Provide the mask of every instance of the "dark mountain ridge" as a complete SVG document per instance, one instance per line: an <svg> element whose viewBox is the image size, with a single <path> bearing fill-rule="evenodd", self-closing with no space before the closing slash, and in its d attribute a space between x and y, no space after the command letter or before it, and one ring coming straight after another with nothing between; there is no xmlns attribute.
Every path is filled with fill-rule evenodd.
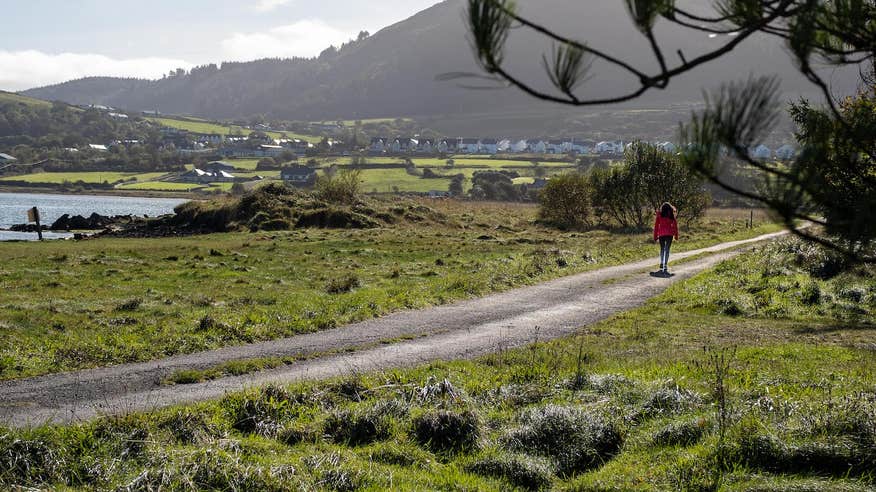
<svg viewBox="0 0 876 492"><path fill-rule="evenodd" d="M155 110L221 119L256 115L295 120L321 120L396 116L451 115L536 110L552 107L510 89L474 90L463 86L486 84L477 78L441 81L435 77L452 72L479 73L465 35L464 0L447 0L373 35L310 59L270 59L209 65L154 81L100 77L93 77L23 92L28 96L77 104L101 104L133 110ZM635 30L621 1L609 0L578 2L571 0L522 0L517 2L524 14L563 33L595 45L642 68L656 69L656 63L645 39ZM634 103L638 105L660 106L701 101L703 90L751 74L774 73L782 78L784 91L791 97L816 95L815 90L793 67L783 45L773 38L763 37L747 40L735 52L672 82L668 89L651 91ZM550 51L550 43L527 30L515 30L510 37L507 56L511 69L523 79L544 86L548 85L541 63L542 54ZM681 48L688 59L715 47L724 40L673 28L664 21L656 33L669 54ZM607 97L634 85L635 81L623 77L611 67L594 64L592 78L580 89L583 97ZM841 89L847 91L854 78L839 78Z"/></svg>

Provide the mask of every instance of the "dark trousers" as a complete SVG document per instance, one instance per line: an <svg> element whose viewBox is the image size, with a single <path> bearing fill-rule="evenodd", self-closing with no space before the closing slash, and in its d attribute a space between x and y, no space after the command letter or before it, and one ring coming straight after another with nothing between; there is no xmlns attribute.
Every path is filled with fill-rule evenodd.
<svg viewBox="0 0 876 492"><path fill-rule="evenodd" d="M673 236L660 236L659 241L661 250L660 255L660 269L664 270L668 269L668 266L670 251L673 239Z"/></svg>

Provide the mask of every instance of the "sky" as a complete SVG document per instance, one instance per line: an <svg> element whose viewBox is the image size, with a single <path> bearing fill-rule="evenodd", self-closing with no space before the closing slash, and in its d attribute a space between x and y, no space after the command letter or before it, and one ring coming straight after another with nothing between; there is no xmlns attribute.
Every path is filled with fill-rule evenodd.
<svg viewBox="0 0 876 492"><path fill-rule="evenodd" d="M337 45L355 37L363 29L373 33L435 4L437 0L78 0L0 0L3 4L3 31L0 37L0 90L17 91L95 75L158 78L174 69L227 61L245 61L268 57L315 56L330 45Z"/></svg>

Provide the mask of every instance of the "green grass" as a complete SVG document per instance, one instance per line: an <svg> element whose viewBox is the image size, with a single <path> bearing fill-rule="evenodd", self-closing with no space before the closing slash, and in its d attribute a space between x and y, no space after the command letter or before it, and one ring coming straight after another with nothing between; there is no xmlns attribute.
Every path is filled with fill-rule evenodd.
<svg viewBox="0 0 876 492"><path fill-rule="evenodd" d="M145 182L121 185L117 188L124 190L162 191L192 191L202 189L209 186L192 183L184 183L160 181L151 181L149 182Z"/></svg>
<svg viewBox="0 0 876 492"><path fill-rule="evenodd" d="M823 275L829 256L788 241L740 257L669 289L640 308L581 329L575 336L500 352L469 361L443 361L373 374L351 373L333 380L256 388L213 401L65 427L7 431L0 440L6 470L0 469L0 485L112 489L134 483L142 488L233 489L492 490L665 490L866 491L876 486L872 464L876 451L876 358L872 357L876 328L876 276L873 268L847 269L828 279ZM769 307L726 314L721 299L742 299L768 291ZM786 284L797 281L817 282L823 294L817 304ZM851 320L846 305L851 297L859 308ZM716 367L726 371L724 379L717 378Z"/></svg>
<svg viewBox="0 0 876 492"><path fill-rule="evenodd" d="M67 182L74 183L80 181L87 183L100 183L107 182L111 184L130 180L143 181L152 180L166 175L168 173L135 173L113 172L52 172L50 173L37 173L0 178L0 181L21 181L32 183L61 184Z"/></svg>
<svg viewBox="0 0 876 492"><path fill-rule="evenodd" d="M187 118L185 119L180 119L165 117L148 117L146 118L167 127L190 131L196 133L202 133L228 135L249 135L253 130L231 125L227 125ZM273 138L277 139L282 138L284 134L289 138L298 138L313 143L318 143L321 139L315 136L298 134L291 132L264 132Z"/></svg>
<svg viewBox="0 0 876 492"><path fill-rule="evenodd" d="M427 192L433 190L447 191L450 183L450 179L424 179L418 176L411 175L404 169L370 169L362 173L362 189L367 192L375 191L381 193L388 193L397 190L403 192Z"/></svg>
<svg viewBox="0 0 876 492"><path fill-rule="evenodd" d="M400 310L426 307L528 284L559 276L656 255L647 234L615 235L606 232L566 233L533 225L535 206L424 201L448 217L447 225L402 226L369 230L306 230L271 233L241 233L161 239L103 239L82 242L0 243L4 263L0 297L0 379L144 360L320 330ZM679 251L775 230L773 224L746 231L743 218L709 219L690 233L691 240L678 243ZM567 266L533 270L534 252L556 248L567 260ZM354 272L362 285L349 293L328 294L324 286ZM142 301L135 310L119 311L117 307L134 298ZM209 315L219 323L203 331L198 321Z"/></svg>
<svg viewBox="0 0 876 492"><path fill-rule="evenodd" d="M52 106L50 102L4 91L0 91L0 104L11 103L23 104L31 106L41 106L45 107Z"/></svg>

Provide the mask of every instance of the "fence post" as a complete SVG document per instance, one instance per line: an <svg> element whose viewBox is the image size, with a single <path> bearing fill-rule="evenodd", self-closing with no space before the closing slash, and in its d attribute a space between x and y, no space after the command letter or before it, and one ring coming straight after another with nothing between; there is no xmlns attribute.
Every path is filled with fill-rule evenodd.
<svg viewBox="0 0 876 492"><path fill-rule="evenodd" d="M41 228L40 215L36 206L28 210L28 222L35 222L37 230L39 240L43 242L43 236Z"/></svg>

